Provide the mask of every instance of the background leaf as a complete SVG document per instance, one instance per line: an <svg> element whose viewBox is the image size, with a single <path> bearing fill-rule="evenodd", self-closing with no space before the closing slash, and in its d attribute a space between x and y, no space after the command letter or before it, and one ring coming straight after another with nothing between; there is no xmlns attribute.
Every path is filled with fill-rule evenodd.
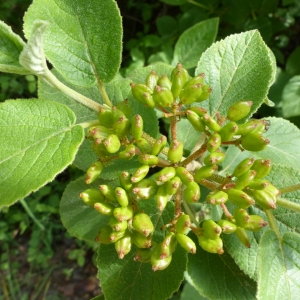
<svg viewBox="0 0 300 300"><path fill-rule="evenodd" d="M99 79L104 82L111 81L118 71L121 62L122 40L122 34L121 19L118 7L114 0L89 1L88 6L84 0L35 0L26 13L24 19L24 31L27 39L29 39L34 20L41 20L48 21L50 24L44 35L43 43L46 56L55 68L70 82L82 86L90 86L95 84Z"/></svg>
<svg viewBox="0 0 300 300"><path fill-rule="evenodd" d="M14 33L10 27L4 23L5 22L0 21L0 71L3 72L15 73L25 75L31 73L21 66L19 62L19 56L22 51L25 44L21 37Z"/></svg>
<svg viewBox="0 0 300 300"><path fill-rule="evenodd" d="M263 236L260 245L260 269L258 285L258 292L257 297L262 300L267 299L283 299L290 300L295 299L300 292L299 280L300 272L300 236L295 233L288 233L284 234L281 242L273 231L267 231Z"/></svg>
<svg viewBox="0 0 300 300"><path fill-rule="evenodd" d="M60 203L60 213L62 222L64 226L71 235L81 239L94 242L97 235L100 229L108 224L109 217L101 214L92 207L85 204L79 196L80 193L87 189L92 188L98 189L99 184L111 184L111 182L100 180L95 181L93 184L89 185L85 184L84 179L80 178L70 183L65 190Z"/></svg>
<svg viewBox="0 0 300 300"><path fill-rule="evenodd" d="M274 80L276 64L273 55L263 41L258 31L249 31L244 33L232 35L214 44L204 52L197 66L195 74L205 72L205 83L209 84L212 90L209 100L200 105L209 111L210 115L215 115L217 111L222 115L227 115L228 108L234 103L243 99L253 101L250 115L254 113L263 102L266 97L270 86ZM239 122L244 122L246 117Z"/></svg>
<svg viewBox="0 0 300 300"><path fill-rule="evenodd" d="M221 255L213 254L204 251L201 247L197 247L197 253L194 255L189 255L188 269L188 273L192 281L194 287L204 296L211 300L215 300L224 299L228 300L235 299L255 299L256 285L254 281L250 279L247 275L243 274L228 253L225 253ZM196 238L193 238L197 244Z"/></svg>
<svg viewBox="0 0 300 300"><path fill-rule="evenodd" d="M288 59L287 58L286 67L286 72L290 75L294 76L295 75L299 75L300 73L300 68L299 64L300 56L300 47L298 46L290 55Z"/></svg>
<svg viewBox="0 0 300 300"><path fill-rule="evenodd" d="M202 53L209 47L210 47L215 40L218 30L219 18L213 18L201 22L195 25L184 32L179 38L175 46L174 52L173 65L180 63L187 69L195 67L200 58Z"/></svg>
<svg viewBox="0 0 300 300"><path fill-rule="evenodd" d="M193 287L190 283L186 282L184 285L180 298L180 300L206 300L208 299L200 295L196 288Z"/></svg>
<svg viewBox="0 0 300 300"><path fill-rule="evenodd" d="M2 132L0 138L1 147L0 152L0 182L1 206L10 205L16 201L26 196L31 192L36 190L55 178L55 176L67 167L74 160L76 152L84 137L84 132L81 126L74 125L75 121L75 116L71 110L65 106L54 102L33 99L29 100L15 100L7 101L0 105L0 126Z"/></svg>
<svg viewBox="0 0 300 300"><path fill-rule="evenodd" d="M287 118L300 115L300 75L291 78L287 84L285 86L283 90L282 99L282 112L284 117Z"/></svg>

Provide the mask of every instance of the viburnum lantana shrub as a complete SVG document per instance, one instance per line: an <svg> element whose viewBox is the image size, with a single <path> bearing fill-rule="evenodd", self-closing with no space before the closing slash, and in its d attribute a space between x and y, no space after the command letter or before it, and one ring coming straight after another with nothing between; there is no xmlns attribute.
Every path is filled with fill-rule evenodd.
<svg viewBox="0 0 300 300"><path fill-rule="evenodd" d="M187 56L192 47L190 61L198 60L195 73L191 75L179 61L172 66L160 63L137 69L127 79L118 75L122 49L122 24L118 8L114 0L89 1L77 0L34 0L24 17L24 28L27 44L4 23L0 22L0 70L24 75L33 74L39 78L39 99L8 100L0 105L0 206L9 206L51 181L71 163L86 172L86 176L70 183L63 194L60 206L62 222L70 234L78 238L99 243L97 263L98 275L105 299L168 299L178 290L184 278L203 296L209 299L295 299L299 296L300 260L299 216L300 208L300 131L292 124L281 118L253 119L253 115L262 104L273 104L268 98L268 90L274 80L276 66L273 54L263 41L258 31L250 31L230 36L214 44L217 27L217 18L206 21L198 27L205 33L211 33L210 47L202 54L195 51L197 44L192 44L196 29L183 33L175 48L174 57ZM163 118L170 128L168 136L160 133L158 118ZM203 33L203 44L208 41ZM51 70L45 59L52 64Z"/></svg>

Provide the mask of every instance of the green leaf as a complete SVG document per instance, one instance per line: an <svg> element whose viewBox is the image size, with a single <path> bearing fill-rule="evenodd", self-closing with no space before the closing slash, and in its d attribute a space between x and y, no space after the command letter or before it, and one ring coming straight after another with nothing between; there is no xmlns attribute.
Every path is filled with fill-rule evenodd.
<svg viewBox="0 0 300 300"><path fill-rule="evenodd" d="M228 170L232 171L237 164L242 160L247 157L253 157L257 159L261 158L264 159L270 159L277 164L280 164L296 168L300 168L300 130L294 125L288 121L281 118L276 118L273 117L265 119L270 121L270 129L262 135L270 141L269 145L262 151L256 152L251 152L245 151L241 152L237 147L231 146L228 148L225 160L224 159L223 167L228 166Z"/></svg>
<svg viewBox="0 0 300 300"><path fill-rule="evenodd" d="M159 34L163 37L167 37L171 36L177 32L177 26L178 28L177 20L174 18L170 16L166 15L158 18L157 17L156 24Z"/></svg>
<svg viewBox="0 0 300 300"><path fill-rule="evenodd" d="M98 276L101 282L101 286L107 300L119 300L123 299L140 300L138 299L149 300L162 300L170 298L173 293L178 290L183 279L186 268L187 260L187 252L178 246L172 256L172 261L168 268L162 271L153 272L150 263L142 263L134 261L135 249L132 249L130 253L121 260L118 257L113 245L101 245L98 254L97 262L98 272ZM168 224L174 217L174 203L170 201L163 212L158 211L154 199L142 200L138 202L139 209L150 216L155 228L153 240L157 242L161 242L165 234L160 228L164 225Z"/></svg>
<svg viewBox="0 0 300 300"><path fill-rule="evenodd" d="M228 300L235 299L255 299L256 287L256 283L246 275L242 273L229 254L225 252L224 254L220 255L208 253L198 246L196 255L189 255L188 269L188 273L192 281L194 287L205 297L211 300L215 300L224 299ZM195 242L197 242L195 238L193 238Z"/></svg>
<svg viewBox="0 0 300 300"><path fill-rule="evenodd" d="M287 84L285 86L282 95L282 109L283 115L286 119L287 118L300 115L300 75L291 78Z"/></svg>
<svg viewBox="0 0 300 300"><path fill-rule="evenodd" d="M258 291L257 298L262 300L267 299L284 299L289 300L296 299L300 293L299 279L300 275L300 236L295 233L285 233L280 241L274 231L266 231L262 238L260 245L260 270L258 284Z"/></svg>
<svg viewBox="0 0 300 300"><path fill-rule="evenodd" d="M20 65L19 60L19 56L22 50L25 45L24 41L17 35L12 31L11 27L5 24L4 22L0 21L0 71L3 72L14 73L24 75L31 73L25 69Z"/></svg>
<svg viewBox="0 0 300 300"><path fill-rule="evenodd" d="M299 64L300 56L300 47L298 46L290 55L288 59L287 58L286 67L286 72L290 75L294 76L295 75L299 75L300 73L300 68Z"/></svg>
<svg viewBox="0 0 300 300"><path fill-rule="evenodd" d="M186 3L188 1L186 0L160 0L160 1L170 5L178 6Z"/></svg>
<svg viewBox="0 0 300 300"><path fill-rule="evenodd" d="M7 206L24 197L51 181L73 161L78 148L84 137L84 132L81 126L75 124L75 116L69 108L55 102L32 99L30 100L15 100L7 101L0 105L0 124L2 131L0 138L1 147L0 152L0 182L1 206Z"/></svg>
<svg viewBox="0 0 300 300"><path fill-rule="evenodd" d="M111 0L94 1L90 1L88 5L82 0L35 0L26 13L24 19L24 29L27 40L30 38L32 28L35 20L41 20L49 22L49 26L45 33L43 43L46 56L52 64L69 82L82 86L90 86L95 84L99 80L106 82L111 81L118 71L121 59L122 41L122 30L120 13L115 1Z"/></svg>
<svg viewBox="0 0 300 300"><path fill-rule="evenodd" d="M228 108L234 103L243 99L253 101L250 115L254 113L263 102L267 95L270 85L274 82L276 67L275 60L273 55L262 39L258 31L251 31L243 33L232 35L219 42L215 43L203 53L196 69L196 74L204 72L206 76L204 81L211 86L212 92L208 101L203 102L202 106L208 110L211 115L215 115L217 111L222 115L227 115ZM246 117L240 121L245 121Z"/></svg>
<svg viewBox="0 0 300 300"><path fill-rule="evenodd" d="M186 282L184 285L184 287L181 294L180 300L192 300L190 299L197 300L206 300L208 299L200 295L196 288L193 287L190 283Z"/></svg>
<svg viewBox="0 0 300 300"><path fill-rule="evenodd" d="M175 46L173 64L180 62L187 69L195 67L202 53L209 47L210 47L215 40L218 30L219 18L213 18L201 22L195 25L184 32L179 38Z"/></svg>
<svg viewBox="0 0 300 300"><path fill-rule="evenodd" d="M80 178L70 183L65 190L60 203L60 213L62 222L64 226L70 234L72 236L89 241L94 241L100 229L108 224L108 217L101 214L92 207L85 204L79 196L80 193L89 188L96 188L104 182L99 180L90 185L85 184L84 179ZM111 184L111 182L105 182L105 184Z"/></svg>

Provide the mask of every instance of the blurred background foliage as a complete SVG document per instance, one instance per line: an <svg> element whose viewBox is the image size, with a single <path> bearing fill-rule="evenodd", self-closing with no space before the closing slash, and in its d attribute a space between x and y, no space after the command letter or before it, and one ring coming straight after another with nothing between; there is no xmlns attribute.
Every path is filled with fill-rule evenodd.
<svg viewBox="0 0 300 300"><path fill-rule="evenodd" d="M180 37L201 22L214 18L219 18L219 25L216 40L220 40L231 34L254 29L258 29L266 43L274 53L277 63L277 73L276 80L270 90L268 98L274 103L273 107L263 105L257 113L256 117L274 116L286 118L300 128L300 0L294 0L150 0L146 1L132 0L124 1L118 0L124 27L124 42L123 61L120 72L125 77L137 68L158 62L163 62L174 65L178 62L174 58L174 49ZM66 232L60 221L58 207L61 195L68 182L81 175L81 172L70 167L49 185L9 208L3 209L0 213L0 277L1 283L0 300L15 299L77 299L71 291L61 290L56 292L55 277L61 281L56 284L83 280L76 271L76 267L84 275L88 264L92 263L93 251L96 245L72 239ZM35 76L24 76L0 73L0 102L9 99L37 97ZM14 32L22 36L22 17L32 0L6 0L0 2L0 19L10 25ZM195 291L191 286L185 285L183 291L174 295L172 299L189 300ZM92 287L82 295L78 299L88 299L100 291ZM94 278L96 274L96 269L88 269ZM63 279L55 273L56 269L63 274ZM195 65L188 70L193 74ZM203 299L192 296L194 300Z"/></svg>

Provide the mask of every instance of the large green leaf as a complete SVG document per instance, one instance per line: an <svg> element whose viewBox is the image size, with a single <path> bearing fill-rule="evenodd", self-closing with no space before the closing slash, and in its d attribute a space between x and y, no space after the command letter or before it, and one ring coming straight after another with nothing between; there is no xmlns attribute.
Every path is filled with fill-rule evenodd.
<svg viewBox="0 0 300 300"><path fill-rule="evenodd" d="M90 86L95 84L99 80L106 82L111 81L118 71L121 59L122 41L122 32L121 19L117 5L114 0L91 1L87 4L85 0L35 0L26 13L24 19L24 29L27 40L30 36L34 20L39 20L48 21L50 25L45 33L43 43L46 56L59 72L69 81L77 85L84 86Z"/></svg>
<svg viewBox="0 0 300 300"><path fill-rule="evenodd" d="M183 274L186 269L187 259L187 253L179 245L172 256L172 261L169 267L162 271L153 272L150 263L147 264L133 261L135 249L132 249L130 253L121 260L118 257L113 245L101 245L98 253L97 266L99 270L98 274L101 284L101 286L107 300L128 299L137 300L141 299L162 300L170 298L173 293L177 291L183 279ZM174 217L174 203L170 201L163 212L158 210L153 199L148 200L143 200L138 202L139 209L149 215L155 227L153 238L154 242L161 242L165 234L160 228L169 223Z"/></svg>
<svg viewBox="0 0 300 300"><path fill-rule="evenodd" d="M11 28L7 25L4 22L0 21L0 71L3 72L15 73L23 75L31 73L21 66L19 62L19 56L25 44L23 40L11 30Z"/></svg>
<svg viewBox="0 0 300 300"><path fill-rule="evenodd" d="M31 193L55 178L55 176L67 167L74 160L76 152L84 137L84 132L81 126L75 124L75 116L71 110L65 106L54 102L34 99L28 100L15 100L7 101L0 105L0 125L1 129L0 142L1 146L0 151L0 196L1 194L0 206L9 205Z"/></svg>
<svg viewBox="0 0 300 300"><path fill-rule="evenodd" d="M195 255L189 255L188 270L189 275L194 287L204 296L211 300L217 300L224 299L228 300L235 299L255 299L256 285L254 281L250 279L247 275L243 274L232 258L226 251L223 255L212 254L205 251L199 246Z"/></svg>
<svg viewBox="0 0 300 300"><path fill-rule="evenodd" d="M108 224L108 217L101 214L92 207L85 204L79 196L80 193L87 189L92 188L98 188L99 184L104 182L99 180L90 185L85 184L84 179L80 178L70 183L65 190L60 203L60 213L62 222L65 227L70 234L78 238L90 241L94 241L96 236L100 229Z"/></svg>
<svg viewBox="0 0 300 300"><path fill-rule="evenodd" d="M300 115L300 75L299 75L292 77L289 81L285 86L283 90L282 97L282 112L284 117L287 118Z"/></svg>
<svg viewBox="0 0 300 300"><path fill-rule="evenodd" d="M175 63L181 63L186 69L194 68L197 64L202 53L209 47L210 47L215 40L217 34L219 22L219 18L213 18L201 22L195 25L184 32L179 38L175 46L173 62Z"/></svg>
<svg viewBox="0 0 300 300"><path fill-rule="evenodd" d="M211 86L212 92L208 101L200 104L207 109L211 115L215 115L217 111L222 115L227 115L228 108L234 103L243 99L253 101L253 105L251 108L251 113L247 117L254 113L263 102L267 95L270 86L274 80L275 76L276 66L275 60L273 55L262 39L258 31L253 30L244 33L232 35L220 41L215 43L203 53L196 69L196 74L205 72L205 82ZM245 121L245 117L241 122Z"/></svg>
<svg viewBox="0 0 300 300"><path fill-rule="evenodd" d="M258 291L257 298L261 300L270 299L278 300L281 299L290 300L297 299L300 294L300 286L299 282L300 274L300 236L295 233L287 233L283 235L282 239L279 239L275 232L271 231L266 231L262 238L260 245L260 270L258 284Z"/></svg>

